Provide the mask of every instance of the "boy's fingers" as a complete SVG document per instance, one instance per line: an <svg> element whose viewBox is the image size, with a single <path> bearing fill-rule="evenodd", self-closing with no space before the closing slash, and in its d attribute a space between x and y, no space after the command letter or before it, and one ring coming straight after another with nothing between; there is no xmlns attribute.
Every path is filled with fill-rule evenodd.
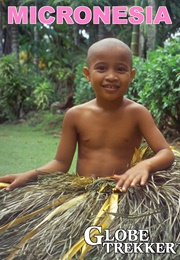
<svg viewBox="0 0 180 260"><path fill-rule="evenodd" d="M127 176L123 176L122 174L122 176L114 175L114 179L118 181L116 185L117 188L122 187L122 191L125 192L128 188L130 185L132 181L132 178L129 177L128 179Z"/></svg>
<svg viewBox="0 0 180 260"><path fill-rule="evenodd" d="M132 181L130 186L134 188L139 182L140 184L140 177L135 177Z"/></svg>
<svg viewBox="0 0 180 260"><path fill-rule="evenodd" d="M1 177L0 178L0 182L4 182L4 183L8 182L9 184L9 178L7 176L3 176Z"/></svg>
<svg viewBox="0 0 180 260"><path fill-rule="evenodd" d="M141 179L140 185L143 186L146 184L147 180L147 179L144 175Z"/></svg>
<svg viewBox="0 0 180 260"><path fill-rule="evenodd" d="M125 178L123 178L123 177L118 175L114 175L113 177L117 182L116 187L121 187L125 180Z"/></svg>
<svg viewBox="0 0 180 260"><path fill-rule="evenodd" d="M132 178L128 178L124 183L122 189L122 191L126 191L130 186L132 182Z"/></svg>
<svg viewBox="0 0 180 260"><path fill-rule="evenodd" d="M13 183L9 185L6 189L8 191L10 191L14 189L14 184Z"/></svg>
<svg viewBox="0 0 180 260"><path fill-rule="evenodd" d="M17 182L15 181L11 183L6 189L7 191L11 191L18 187L19 186L21 185Z"/></svg>
<svg viewBox="0 0 180 260"><path fill-rule="evenodd" d="M144 184L145 186L146 181L146 177L141 177L143 178L137 177L136 176L133 180L133 176L128 176L130 177L124 176L122 176L114 175L114 179L118 181L116 185L116 187L122 187L122 191L124 191L124 192L130 187L134 188L138 183L143 186Z"/></svg>

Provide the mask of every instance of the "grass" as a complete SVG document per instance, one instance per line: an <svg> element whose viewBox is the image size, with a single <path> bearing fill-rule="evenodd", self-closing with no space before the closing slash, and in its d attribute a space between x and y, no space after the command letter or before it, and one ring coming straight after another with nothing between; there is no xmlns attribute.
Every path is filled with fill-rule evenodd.
<svg viewBox="0 0 180 260"><path fill-rule="evenodd" d="M12 174L22 172L36 168L41 166L45 164L54 158L57 148L59 142L59 138L55 137L53 133L56 131L56 134L61 127L57 127L56 130L51 127L47 132L48 124L43 122L42 122L36 126L29 125L29 123L13 125L5 124L0 125L0 175ZM71 168L69 172L74 174L75 170L76 158L74 158Z"/></svg>

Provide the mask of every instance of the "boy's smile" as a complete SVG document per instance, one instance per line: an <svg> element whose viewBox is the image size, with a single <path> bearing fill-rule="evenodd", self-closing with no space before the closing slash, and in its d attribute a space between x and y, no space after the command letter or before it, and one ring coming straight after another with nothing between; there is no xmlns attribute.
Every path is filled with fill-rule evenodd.
<svg viewBox="0 0 180 260"><path fill-rule="evenodd" d="M106 85L104 85L103 88L104 88L111 93L112 92L113 92L120 88L120 87L116 85L112 85L108 84Z"/></svg>

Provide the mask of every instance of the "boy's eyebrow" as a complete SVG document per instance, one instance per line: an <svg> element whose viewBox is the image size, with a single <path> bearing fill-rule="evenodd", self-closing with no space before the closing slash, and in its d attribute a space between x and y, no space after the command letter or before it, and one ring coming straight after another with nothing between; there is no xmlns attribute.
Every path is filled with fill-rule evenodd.
<svg viewBox="0 0 180 260"><path fill-rule="evenodd" d="M96 66L103 64L104 65L109 65L109 63L105 61L98 61L98 62L93 65ZM116 66L124 66L128 67L128 65L127 64L122 62L119 62L114 65Z"/></svg>
<svg viewBox="0 0 180 260"><path fill-rule="evenodd" d="M95 65L104 64L109 64L109 63L104 61L100 61L96 63L95 64Z"/></svg>

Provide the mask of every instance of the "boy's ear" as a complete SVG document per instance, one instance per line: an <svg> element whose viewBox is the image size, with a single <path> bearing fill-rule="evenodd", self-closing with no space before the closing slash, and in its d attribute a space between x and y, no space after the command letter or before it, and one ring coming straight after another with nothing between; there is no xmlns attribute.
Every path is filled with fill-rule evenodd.
<svg viewBox="0 0 180 260"><path fill-rule="evenodd" d="M90 82L90 75L88 67L84 67L83 70L83 72L88 82Z"/></svg>
<svg viewBox="0 0 180 260"><path fill-rule="evenodd" d="M133 68L131 72L131 76L130 85L133 80L135 76L136 72L135 68L134 70Z"/></svg>

